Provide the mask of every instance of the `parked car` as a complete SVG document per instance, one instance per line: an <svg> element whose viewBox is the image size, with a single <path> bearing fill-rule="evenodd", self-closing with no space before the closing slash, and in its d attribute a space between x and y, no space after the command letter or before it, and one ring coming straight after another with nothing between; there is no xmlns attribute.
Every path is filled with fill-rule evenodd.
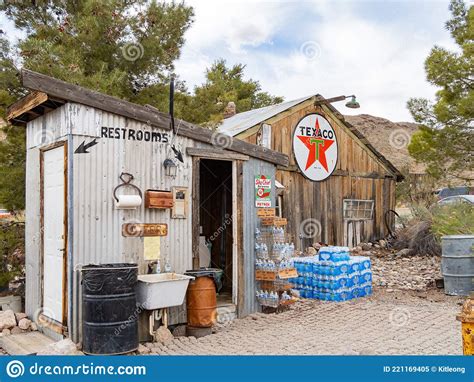
<svg viewBox="0 0 474 382"><path fill-rule="evenodd" d="M0 219L9 219L13 216L12 215L8 210L4 209L0 209Z"/></svg>
<svg viewBox="0 0 474 382"><path fill-rule="evenodd" d="M455 196L470 195L474 195L474 187L464 186L458 186L460 187L455 187L447 188L449 187L438 189L440 190L435 191L435 194L439 200L450 197Z"/></svg>
<svg viewBox="0 0 474 382"><path fill-rule="evenodd" d="M474 205L474 195L458 195L456 196L450 196L442 199L438 201L438 205L446 205L458 203L465 203L469 204Z"/></svg>

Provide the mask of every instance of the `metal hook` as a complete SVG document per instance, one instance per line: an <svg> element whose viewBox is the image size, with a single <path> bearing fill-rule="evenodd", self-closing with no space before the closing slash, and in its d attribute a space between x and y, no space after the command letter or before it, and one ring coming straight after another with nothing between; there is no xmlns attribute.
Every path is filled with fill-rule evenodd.
<svg viewBox="0 0 474 382"><path fill-rule="evenodd" d="M135 177L131 174L130 173L122 172L119 178L123 181L124 184L129 184L134 178ZM124 176L129 176L128 181L124 179Z"/></svg>
<svg viewBox="0 0 474 382"><path fill-rule="evenodd" d="M115 187L113 193L114 198L117 202L119 201L117 195L116 197L116 192L120 187L125 186L129 186L133 188L138 192L139 196L143 199L141 190L135 185L130 182L135 178L132 174L124 172L123 171L119 177L120 179L123 183L120 184ZM125 176L128 176L128 180L124 179Z"/></svg>

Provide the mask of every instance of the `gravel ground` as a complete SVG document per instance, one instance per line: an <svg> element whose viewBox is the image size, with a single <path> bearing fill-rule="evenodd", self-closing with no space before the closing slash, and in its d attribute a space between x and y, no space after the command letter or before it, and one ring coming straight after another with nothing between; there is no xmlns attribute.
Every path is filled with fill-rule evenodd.
<svg viewBox="0 0 474 382"><path fill-rule="evenodd" d="M166 345L149 343L140 348L144 353L168 355L173 354L231 355L266 354L298 355L311 354L355 355L385 354L390 355L404 354L427 355L462 354L460 323L455 320L455 315L460 311L463 299L444 295L443 291L431 286L439 275L439 259L416 257L406 260L380 255L373 257L374 281L374 294L370 297L339 303L310 300L303 300L287 311L279 314L266 314L258 313L218 328L216 333L203 338L179 337Z"/></svg>
<svg viewBox="0 0 474 382"><path fill-rule="evenodd" d="M259 313L235 321L215 334L198 339L185 337L176 338L168 345L147 344L152 353L161 354L397 354L462 354L460 324L455 319L455 315L460 309L456 298L447 299L438 292L422 294L422 298L402 292L387 293L377 290L372 297L340 303L335 303L312 300L302 301L286 312L278 314L265 314Z"/></svg>

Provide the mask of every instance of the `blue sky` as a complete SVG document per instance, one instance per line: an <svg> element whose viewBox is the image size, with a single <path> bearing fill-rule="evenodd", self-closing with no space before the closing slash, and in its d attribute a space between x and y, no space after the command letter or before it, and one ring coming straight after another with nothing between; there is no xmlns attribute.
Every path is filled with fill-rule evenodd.
<svg viewBox="0 0 474 382"><path fill-rule="evenodd" d="M435 44L454 49L454 44L444 26L449 14L447 0L416 1L361 1L357 0L309 1L217 1L187 0L195 9L195 21L185 36L186 42L181 57L176 65L176 72L188 85L190 89L204 81L204 70L216 59L222 57L230 64L245 63L247 76L260 81L263 89L288 100L311 94L320 93L327 97L356 93L362 106L357 110L345 109L342 103L334 105L344 114L368 113L397 121L410 121L411 117L406 108L406 101L413 96L433 98L436 90L426 82L423 63L430 50ZM0 17L2 27L11 38L18 36L4 17Z"/></svg>

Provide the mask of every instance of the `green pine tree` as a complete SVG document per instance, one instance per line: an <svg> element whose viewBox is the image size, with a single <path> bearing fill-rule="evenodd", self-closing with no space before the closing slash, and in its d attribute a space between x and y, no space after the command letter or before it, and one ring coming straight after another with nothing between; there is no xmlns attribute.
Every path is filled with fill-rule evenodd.
<svg viewBox="0 0 474 382"><path fill-rule="evenodd" d="M449 7L453 17L446 24L460 51L450 51L438 46L433 48L425 63L425 68L429 82L440 88L436 95L436 101L433 103L425 99L413 98L408 101L408 107L416 122L422 125L419 131L413 135L411 142L408 148L411 155L418 161L427 165L427 172L437 179L448 179L452 177L468 181L474 181L474 151L473 147L474 135L474 6L467 7L463 0L452 0Z"/></svg>
<svg viewBox="0 0 474 382"><path fill-rule="evenodd" d="M169 2L118 0L87 0L79 1L50 0L42 2L2 2L0 8L26 36L14 47L10 46L5 38L0 39L0 116L5 117L7 106L27 93L20 85L17 75L19 66L140 104L149 104L163 111L168 111L169 93L169 78L184 42L184 33L191 25L194 11L183 3ZM222 113L228 101L235 101L238 112L282 102L282 98L272 96L262 91L258 81L244 79L244 64L227 68L224 60L218 60L206 72L206 83L195 88L194 96L189 93L184 82L177 78L175 89L175 116L195 123L216 125L222 118ZM24 209L24 176L25 154L24 129L8 126L3 129L8 138L0 143L0 177L0 205L12 210Z"/></svg>
<svg viewBox="0 0 474 382"><path fill-rule="evenodd" d="M190 106L189 111L185 116L186 119L194 123L207 124L214 126L222 120L224 109L230 101L235 102L237 112L241 112L283 102L283 98L274 96L262 91L259 82L251 79L247 80L244 79L244 73L245 65L237 64L227 68L226 60L220 59L213 63L211 67L206 70L206 79L205 83L195 88L194 92L195 94L189 102Z"/></svg>
<svg viewBox="0 0 474 382"><path fill-rule="evenodd" d="M42 2L21 1L1 2L0 11L4 11L8 18L14 21L15 27L25 32L27 36L19 42L16 49L12 49L5 38L0 39L0 116L5 117L7 106L25 94L16 76L19 64L28 69L138 103L145 101L154 104L153 100L166 98L168 93L166 83L184 43L184 33L192 23L193 9L181 3L170 2L115 0L100 1L96 0L72 1L50 0ZM24 176L25 152L24 129L8 126L3 129L7 139L0 143L0 204L11 210L24 209Z"/></svg>

